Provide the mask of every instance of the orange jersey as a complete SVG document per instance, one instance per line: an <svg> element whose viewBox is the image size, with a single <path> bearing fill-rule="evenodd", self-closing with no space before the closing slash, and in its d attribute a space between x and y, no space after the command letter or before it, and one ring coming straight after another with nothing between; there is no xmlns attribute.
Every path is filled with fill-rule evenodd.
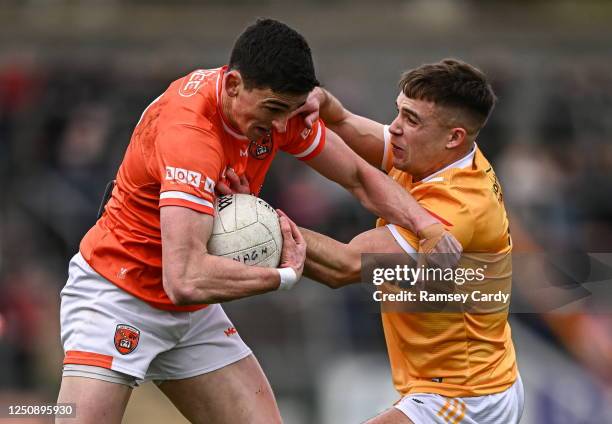
<svg viewBox="0 0 612 424"><path fill-rule="evenodd" d="M225 67L211 70L197 70L176 81L144 111L134 131L116 178L116 184L102 216L80 242L80 252L94 270L127 292L157 308L175 311L194 311L207 305L179 306L172 304L162 286L162 252L159 208L165 206L180 206L213 215L214 191L215 184L224 178L226 169L231 166L238 175L246 175L253 193L258 194L272 161L279 148L303 160L309 160L321 152L325 143L325 126L318 120L311 130L306 128L301 117L297 116L288 121L286 133L273 132L256 143L252 143L229 125L223 115L220 103Z"/></svg>
<svg viewBox="0 0 612 424"><path fill-rule="evenodd" d="M483 314L461 313L382 313L382 320L395 388L404 396L411 393L434 393L451 397L478 396L500 392L510 387L517 377L516 361L510 326L507 321L508 312L507 307L499 312ZM505 259L498 264L507 276L511 275L510 257L512 248L507 219L499 184L490 163L476 146L469 155L420 182L413 182L410 175L394 168L388 173L393 179L408 190L421 205L440 220L462 245L466 254L475 253L494 254ZM417 252L418 238L412 232L379 219L376 226L387 225L397 242L408 254ZM388 167L392 153L388 146L385 158Z"/></svg>

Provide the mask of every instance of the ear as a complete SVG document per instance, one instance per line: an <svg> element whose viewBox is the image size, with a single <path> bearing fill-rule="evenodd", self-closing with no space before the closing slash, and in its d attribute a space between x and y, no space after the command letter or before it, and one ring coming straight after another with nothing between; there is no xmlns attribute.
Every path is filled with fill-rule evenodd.
<svg viewBox="0 0 612 424"><path fill-rule="evenodd" d="M225 74L224 80L224 89L229 97L236 97L242 88L243 82L240 72L236 70L232 70Z"/></svg>
<svg viewBox="0 0 612 424"><path fill-rule="evenodd" d="M460 127L456 127L451 129L446 145L445 144L446 149L453 149L458 147L462 145L465 141L467 136L467 132L464 128Z"/></svg>

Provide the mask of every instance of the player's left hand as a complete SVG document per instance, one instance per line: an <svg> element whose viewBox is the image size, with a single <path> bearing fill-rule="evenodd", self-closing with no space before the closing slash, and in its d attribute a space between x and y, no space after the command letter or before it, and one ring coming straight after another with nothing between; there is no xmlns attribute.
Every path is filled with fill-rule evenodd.
<svg viewBox="0 0 612 424"><path fill-rule="evenodd" d="M320 105L322 104L325 98L325 94L320 87L315 87L309 94L305 103L301 107L296 110L290 115L289 119L296 115L301 114L304 118L304 123L307 128L311 129L314 123L318 120L319 116Z"/></svg>
<svg viewBox="0 0 612 424"><path fill-rule="evenodd" d="M298 279L301 277L303 270L306 257L306 251L307 247L306 242L301 233L297 225L283 212L279 209L277 209L283 240L283 245L281 255L281 261L279 266L282 268L289 267L293 268L296 273Z"/></svg>
<svg viewBox="0 0 612 424"><path fill-rule="evenodd" d="M454 268L459 261L463 250L462 246L456 238L440 223L436 223L422 229L418 234L420 239L418 251L419 257L419 261L422 265L425 262L430 266L442 268Z"/></svg>
<svg viewBox="0 0 612 424"><path fill-rule="evenodd" d="M228 168L226 172L226 178L224 181L220 181L216 184L215 189L218 195L237 194L235 193L249 194L251 193L250 186L248 180L245 175L239 176L236 173L232 168Z"/></svg>

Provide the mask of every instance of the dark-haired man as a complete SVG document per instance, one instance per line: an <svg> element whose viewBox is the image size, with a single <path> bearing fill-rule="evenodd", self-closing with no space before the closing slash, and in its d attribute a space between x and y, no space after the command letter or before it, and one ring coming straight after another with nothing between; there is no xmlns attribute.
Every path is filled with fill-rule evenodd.
<svg viewBox="0 0 612 424"><path fill-rule="evenodd" d="M281 420L270 386L250 349L243 342L218 303L294 286L301 276L306 248L299 232L284 218L280 219L284 240L280 269L255 267L207 254L206 247L212 230L215 187L249 182L248 192L258 194L268 169L278 149L289 153L353 193L367 208L391 221L417 231L432 246L459 249L454 239L399 186L362 160L318 120L307 129L302 118L289 116L304 103L310 91L317 85L310 49L303 37L284 24L265 18L246 29L236 41L227 67L195 71L176 81L144 111L133 134L104 213L80 243L80 251L70 262L68 282L62 292L61 323L65 360L59 402L76 402L79 422L120 422L133 387L142 380L153 380L190 421L213 423L275 423ZM389 203L383 192L397 199Z"/></svg>
<svg viewBox="0 0 612 424"><path fill-rule="evenodd" d="M459 241L466 253L487 256L489 273L493 268L507 279L511 276L510 258L512 246L500 185L491 166L475 143L477 135L488 119L497 99L483 72L461 61L448 59L441 62L422 66L403 74L396 103L398 113L391 125L386 126L348 112L331 94L319 89L311 95L306 110L318 109L328 125L339 133L353 149L372 164L382 167L424 207L436 216ZM514 423L519 422L523 406L523 387L517 370L515 353L507 320L507 304L494 313L471 313L463 309L455 313L421 313L397 312L401 305L396 303L392 312L382 312L382 320L395 387L402 397L393 407L371 420L367 424L494 423ZM360 281L361 253L384 253L407 254L418 260L419 238L411 231L379 218L377 228L356 236L349 244L343 244L315 232L302 230L307 246L306 275L335 288Z"/></svg>

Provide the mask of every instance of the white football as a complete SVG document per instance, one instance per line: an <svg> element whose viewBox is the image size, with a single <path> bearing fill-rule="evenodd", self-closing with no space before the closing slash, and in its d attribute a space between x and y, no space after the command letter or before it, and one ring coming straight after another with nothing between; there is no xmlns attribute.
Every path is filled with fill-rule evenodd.
<svg viewBox="0 0 612 424"><path fill-rule="evenodd" d="M277 212L268 203L254 196L246 194L233 194L219 197L215 204L215 214L212 234L208 242L208 253L229 258L250 265L255 265L265 267L278 267L282 248L283 241Z"/></svg>

